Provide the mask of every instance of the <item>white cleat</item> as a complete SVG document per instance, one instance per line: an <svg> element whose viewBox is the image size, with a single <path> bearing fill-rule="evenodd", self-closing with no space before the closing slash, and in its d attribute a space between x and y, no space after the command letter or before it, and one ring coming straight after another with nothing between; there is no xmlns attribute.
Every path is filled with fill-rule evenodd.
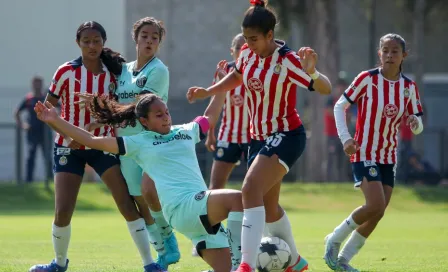
<svg viewBox="0 0 448 272"><path fill-rule="evenodd" d="M331 241L332 234L330 234L325 237L325 251L323 259L324 259L327 265L330 269L335 270L338 268L338 256L341 244L342 243L336 243Z"/></svg>
<svg viewBox="0 0 448 272"><path fill-rule="evenodd" d="M338 261L338 266L336 271L345 272L360 272L359 270L354 268L343 258L339 258Z"/></svg>

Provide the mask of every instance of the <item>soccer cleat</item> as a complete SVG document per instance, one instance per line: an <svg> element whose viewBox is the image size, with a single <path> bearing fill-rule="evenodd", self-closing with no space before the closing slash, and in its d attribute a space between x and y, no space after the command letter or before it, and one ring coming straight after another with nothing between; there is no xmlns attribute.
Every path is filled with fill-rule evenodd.
<svg viewBox="0 0 448 272"><path fill-rule="evenodd" d="M151 264L144 266L144 272L167 272L167 270L157 263L151 263Z"/></svg>
<svg viewBox="0 0 448 272"><path fill-rule="evenodd" d="M354 268L343 258L339 258L338 261L337 267L336 271L353 272L360 272L360 271Z"/></svg>
<svg viewBox="0 0 448 272"><path fill-rule="evenodd" d="M302 257L300 255L296 263L293 265L289 267L284 271L286 272L302 272L308 270L308 262Z"/></svg>
<svg viewBox="0 0 448 272"><path fill-rule="evenodd" d="M241 263L237 270L234 272L254 272L255 270L250 267L247 263Z"/></svg>
<svg viewBox="0 0 448 272"><path fill-rule="evenodd" d="M166 270L168 269L168 266L172 263L168 263L166 259L166 254L162 255L160 254L157 259L156 262L159 266Z"/></svg>
<svg viewBox="0 0 448 272"><path fill-rule="evenodd" d="M166 254L165 252L164 257L165 259L167 264L172 264L177 263L180 259L180 253L177 240L173 232L168 238L164 240Z"/></svg>
<svg viewBox="0 0 448 272"><path fill-rule="evenodd" d="M62 267L55 263L57 262L54 260L49 264L45 264L35 265L29 269L29 272L64 272L67 270L69 261L67 258L65 267Z"/></svg>
<svg viewBox="0 0 448 272"><path fill-rule="evenodd" d="M338 261L338 256L341 244L342 243L336 243L331 241L332 234L330 234L325 237L325 251L323 259L324 259L327 265L330 269L335 270L337 269Z"/></svg>

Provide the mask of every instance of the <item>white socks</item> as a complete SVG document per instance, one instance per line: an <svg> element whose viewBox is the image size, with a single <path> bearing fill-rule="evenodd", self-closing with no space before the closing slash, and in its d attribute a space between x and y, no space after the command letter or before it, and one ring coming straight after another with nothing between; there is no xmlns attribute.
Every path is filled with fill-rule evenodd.
<svg viewBox="0 0 448 272"><path fill-rule="evenodd" d="M155 212L155 211L150 210L150 212L154 219L156 224L158 227L163 239L167 239L172 233L172 229L168 222L166 220L164 216L162 211Z"/></svg>
<svg viewBox="0 0 448 272"><path fill-rule="evenodd" d="M350 262L352 258L356 255L363 246L365 244L366 238L364 237L355 230L356 231L353 231L343 248L339 254L338 258L344 260L342 261Z"/></svg>
<svg viewBox="0 0 448 272"><path fill-rule="evenodd" d="M335 228L331 238L331 241L337 243L341 243L349 236L351 232L355 230L359 225L354 222L351 214L348 218L343 221L340 225Z"/></svg>
<svg viewBox="0 0 448 272"><path fill-rule="evenodd" d="M235 271L239 266L241 262L241 238L242 226L243 216L244 216L243 212L230 212L228 216L227 223L227 234L231 253L232 265L232 271Z"/></svg>
<svg viewBox="0 0 448 272"><path fill-rule="evenodd" d="M251 268L255 268L256 264L256 259L257 249L261 241L265 226L265 210L264 206L261 206L248 209L244 209L244 214L242 226L241 248L242 256L242 261L248 264Z"/></svg>
<svg viewBox="0 0 448 272"><path fill-rule="evenodd" d="M140 218L131 222L127 222L128 229L134 242L137 247L142 259L144 266L148 265L154 262L151 255L150 248L149 244L150 244L148 232L147 232L145 220L142 218Z"/></svg>
<svg viewBox="0 0 448 272"><path fill-rule="evenodd" d="M278 221L271 223L267 223L267 227L272 237L278 237L286 242L290 248L291 252L291 265L294 265L297 261L299 257L299 254L295 244L292 231L290 222L285 212L284 214Z"/></svg>
<svg viewBox="0 0 448 272"><path fill-rule="evenodd" d="M59 227L53 224L52 229L52 238L54 250L56 256L55 258L56 262L59 266L64 267L66 266L68 248L70 240L71 234L71 227L70 223L68 226L63 227Z"/></svg>

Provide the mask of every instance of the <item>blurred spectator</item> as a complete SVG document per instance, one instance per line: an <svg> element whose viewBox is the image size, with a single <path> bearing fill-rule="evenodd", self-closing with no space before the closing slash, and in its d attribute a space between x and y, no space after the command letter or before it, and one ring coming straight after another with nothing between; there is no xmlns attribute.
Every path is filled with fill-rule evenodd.
<svg viewBox="0 0 448 272"><path fill-rule="evenodd" d="M45 97L44 93L42 92L43 84L43 79L37 76L32 79L32 92L28 93L15 111L15 117L17 126L21 128L27 132L26 138L27 140L28 154L26 166L26 182L32 182L34 173L36 152L38 147L40 147L44 158L44 161L47 162L49 147L45 146L45 143L49 141L45 138L47 130L45 124L37 119L37 117L34 111L34 105L39 101L44 101ZM21 114L23 111L27 112L27 117L26 122L22 121Z"/></svg>
<svg viewBox="0 0 448 272"><path fill-rule="evenodd" d="M407 163L406 168L408 168L407 176L405 177L405 181L407 184L430 185L438 185L442 180L441 175L426 161L421 158L417 153L411 152L407 157Z"/></svg>
<svg viewBox="0 0 448 272"><path fill-rule="evenodd" d="M344 92L348 86L347 82L343 78L339 78L335 87L335 91L328 99L326 105L324 116L324 121L325 127L324 132L326 136L327 140L328 157L327 164L327 181L341 181L345 180L350 177L347 176L349 165L349 161L344 152L338 134L335 121L334 114L334 106L337 101ZM350 118L350 112L351 111L347 110L347 118Z"/></svg>

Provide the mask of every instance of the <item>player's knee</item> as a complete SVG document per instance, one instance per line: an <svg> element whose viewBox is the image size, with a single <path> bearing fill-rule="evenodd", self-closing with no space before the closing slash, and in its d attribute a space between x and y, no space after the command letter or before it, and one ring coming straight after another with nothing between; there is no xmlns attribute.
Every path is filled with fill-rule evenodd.
<svg viewBox="0 0 448 272"><path fill-rule="evenodd" d="M115 199L115 200L117 207L122 215L125 219L127 221L134 221L141 217L133 200L129 195L128 197L119 199Z"/></svg>
<svg viewBox="0 0 448 272"><path fill-rule="evenodd" d="M242 192L240 191L234 190L236 191L232 193L232 197L233 211L243 211L242 194Z"/></svg>
<svg viewBox="0 0 448 272"><path fill-rule="evenodd" d="M244 200L257 198L255 199L261 199L263 198L263 194L262 187L259 183L258 185L256 179L252 177L250 175L245 178L242 188L242 197Z"/></svg>
<svg viewBox="0 0 448 272"><path fill-rule="evenodd" d="M56 207L55 212L54 224L59 227L64 227L70 224L73 213L73 208L67 205L66 206L62 206Z"/></svg>
<svg viewBox="0 0 448 272"><path fill-rule="evenodd" d="M380 201L379 202L368 205L365 206L365 208L369 218L373 219L378 218L378 222L383 216L385 211L386 205Z"/></svg>

